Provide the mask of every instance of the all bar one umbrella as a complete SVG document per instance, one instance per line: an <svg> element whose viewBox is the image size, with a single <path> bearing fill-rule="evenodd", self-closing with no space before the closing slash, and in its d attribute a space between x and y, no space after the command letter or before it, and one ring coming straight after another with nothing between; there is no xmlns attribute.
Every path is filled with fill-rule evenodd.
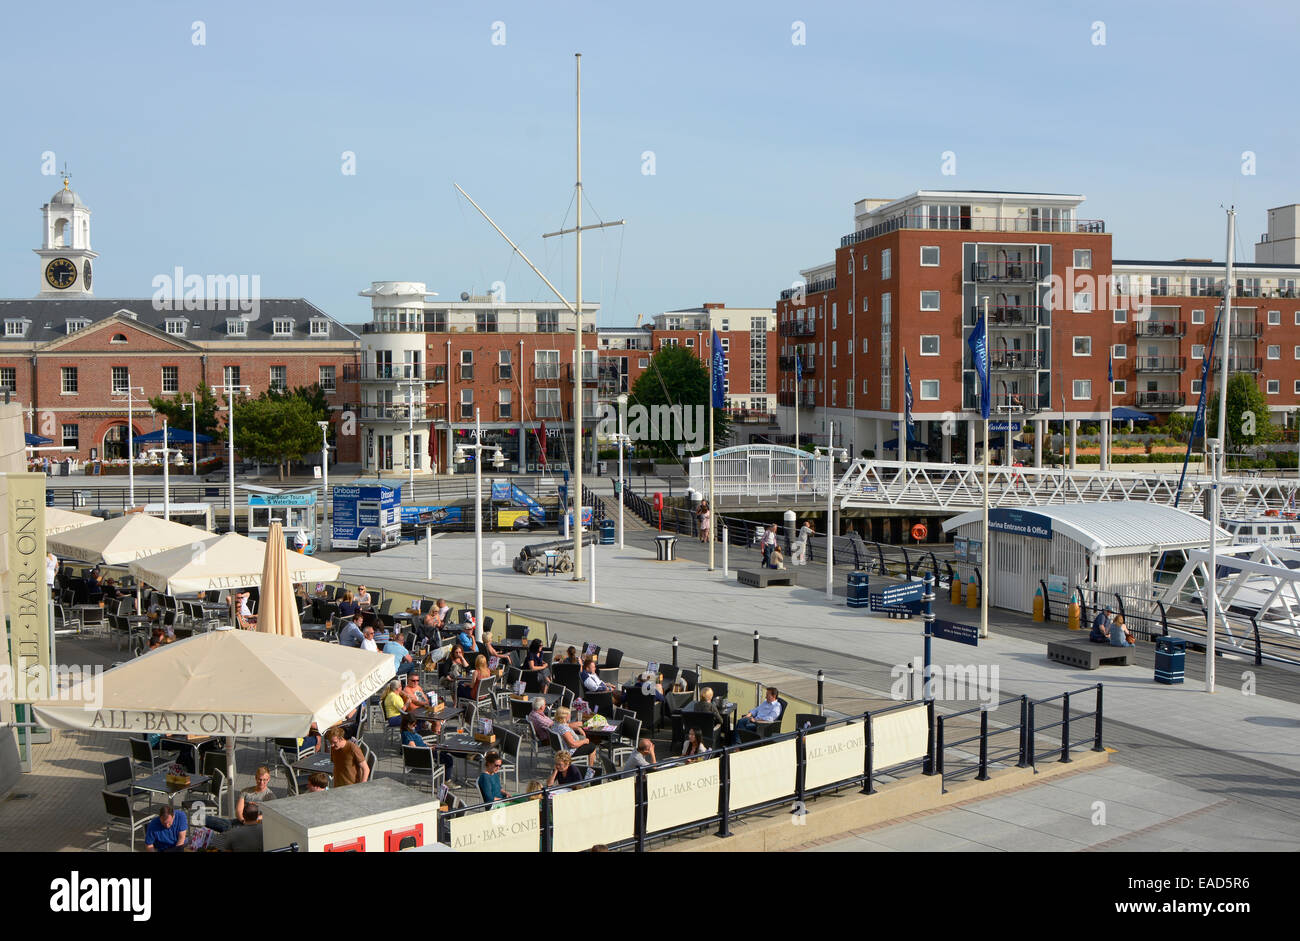
<svg viewBox="0 0 1300 941"><path fill-rule="evenodd" d="M48 547L59 556L84 562L111 565L121 565L179 546L192 546L213 535L205 530L168 521L141 513L132 513L118 518L101 521L54 535L47 540Z"/></svg>
<svg viewBox="0 0 1300 941"><path fill-rule="evenodd" d="M144 557L130 563L129 570L138 580L171 594L199 591L237 589L262 585L267 546L258 540L236 533L217 535L203 533L203 538L194 543ZM324 582L336 580L341 572L338 565L296 553L285 553L290 582ZM261 605L265 606L265 589Z"/></svg>
<svg viewBox="0 0 1300 941"><path fill-rule="evenodd" d="M45 507L45 532L47 536L102 522L99 518L85 514L77 513L53 507Z"/></svg>
<svg viewBox="0 0 1300 941"><path fill-rule="evenodd" d="M257 631L265 633L301 638L301 626L289 568L289 558L281 523L273 520L268 531L259 594Z"/></svg>

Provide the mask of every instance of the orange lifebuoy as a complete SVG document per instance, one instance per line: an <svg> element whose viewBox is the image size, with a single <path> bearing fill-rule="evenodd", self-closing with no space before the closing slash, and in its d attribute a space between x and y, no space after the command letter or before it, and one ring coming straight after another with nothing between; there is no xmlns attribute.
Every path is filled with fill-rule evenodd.
<svg viewBox="0 0 1300 941"><path fill-rule="evenodd" d="M919 541L924 540L928 532L927 527L923 524L918 523L913 526L910 531L912 536L915 541Z"/></svg>

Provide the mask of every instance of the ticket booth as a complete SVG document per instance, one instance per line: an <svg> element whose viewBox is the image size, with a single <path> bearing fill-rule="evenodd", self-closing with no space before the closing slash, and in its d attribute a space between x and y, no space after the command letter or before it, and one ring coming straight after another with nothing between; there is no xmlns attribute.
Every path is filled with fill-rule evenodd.
<svg viewBox="0 0 1300 941"><path fill-rule="evenodd" d="M401 540L401 485L380 480L359 480L349 485L331 487L332 547L336 549L366 549L367 545L376 550L398 545Z"/></svg>
<svg viewBox="0 0 1300 941"><path fill-rule="evenodd" d="M263 849L269 851L297 843L302 852L393 852L420 847L437 842L438 801L396 781L383 779L263 803Z"/></svg>

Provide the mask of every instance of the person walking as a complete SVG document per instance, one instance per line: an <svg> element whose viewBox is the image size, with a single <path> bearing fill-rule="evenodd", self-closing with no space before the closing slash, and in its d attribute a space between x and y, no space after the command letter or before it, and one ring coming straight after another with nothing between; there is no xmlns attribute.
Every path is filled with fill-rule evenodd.
<svg viewBox="0 0 1300 941"><path fill-rule="evenodd" d="M772 523L764 534L762 545L762 561L764 567L772 567L771 556L773 551L777 545L777 523Z"/></svg>
<svg viewBox="0 0 1300 941"><path fill-rule="evenodd" d="M711 507L707 501L703 501L698 511L699 521L699 534L701 543L707 543L710 537L711 523Z"/></svg>

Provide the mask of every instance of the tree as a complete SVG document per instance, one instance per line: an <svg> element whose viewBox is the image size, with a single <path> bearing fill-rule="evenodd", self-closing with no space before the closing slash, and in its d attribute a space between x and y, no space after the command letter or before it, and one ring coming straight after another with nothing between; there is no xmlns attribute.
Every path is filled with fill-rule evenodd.
<svg viewBox="0 0 1300 941"><path fill-rule="evenodd" d="M642 406L645 410L639 417L630 415L626 433L648 444L656 456L677 459L677 447L680 443L689 451L704 451L708 445L708 425L696 419L700 409L712 416L716 447L726 444L730 433L730 422L724 411L710 408L709 368L687 348L666 345L654 354L647 370L633 383L628 404ZM667 408L681 406L680 420L673 418Z"/></svg>
<svg viewBox="0 0 1300 941"><path fill-rule="evenodd" d="M259 461L277 465L280 478L284 478L289 463L319 449L321 432L316 424L317 418L307 399L296 395L282 395L264 394L258 398L237 400L235 406L235 446L243 456Z"/></svg>
<svg viewBox="0 0 1300 941"><path fill-rule="evenodd" d="M183 393L178 396L160 396L149 399L149 404L156 413L166 416L170 427L180 429L189 429L193 421L198 434L207 435L217 442L225 442L224 422L219 426L217 410L225 404L215 397L207 385L197 385L194 393ZM192 418L191 411L184 406L197 402L197 419Z"/></svg>
<svg viewBox="0 0 1300 941"><path fill-rule="evenodd" d="M1228 445L1237 448L1266 443L1278 437L1278 430L1271 420L1267 399L1252 376L1246 373L1235 373L1229 377L1226 410L1226 421ZM1216 392L1207 408L1206 423L1208 436L1213 437L1218 434L1218 395Z"/></svg>

